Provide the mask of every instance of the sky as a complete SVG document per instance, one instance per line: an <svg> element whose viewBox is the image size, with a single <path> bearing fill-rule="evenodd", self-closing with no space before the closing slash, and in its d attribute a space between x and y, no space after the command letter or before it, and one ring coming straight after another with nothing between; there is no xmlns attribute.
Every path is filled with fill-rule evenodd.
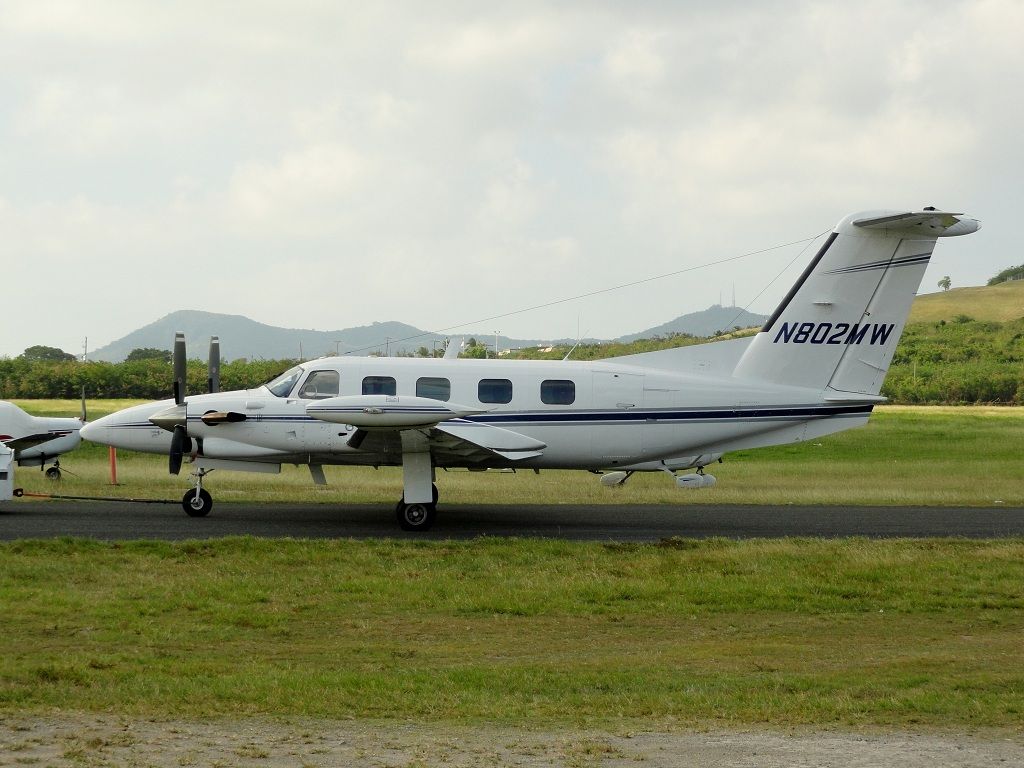
<svg viewBox="0 0 1024 768"><path fill-rule="evenodd" d="M852 211L930 206L972 214L984 223L979 234L939 242L920 292L948 274L954 287L981 284L1003 268L1024 262L1019 242L1024 136L1024 2L1003 0L903 2L406 2L190 2L4 0L0 7L0 357L40 343L81 355L86 337L92 350L180 308L239 314L271 325L332 330L394 319L437 331L494 333L517 338L615 337L721 302L769 314L815 252L807 243ZM667 273L676 275L526 313L519 310Z"/></svg>

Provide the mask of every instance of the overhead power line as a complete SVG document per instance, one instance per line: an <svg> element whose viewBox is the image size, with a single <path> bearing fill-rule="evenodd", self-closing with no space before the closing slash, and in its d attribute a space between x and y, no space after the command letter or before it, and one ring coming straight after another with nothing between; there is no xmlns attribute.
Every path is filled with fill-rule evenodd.
<svg viewBox="0 0 1024 768"><path fill-rule="evenodd" d="M443 335L458 329L502 319L583 299L676 276L690 272L739 260L753 256L796 245L809 243L821 237L820 233L816 235L692 266L579 294L472 320L431 331L427 331L402 338L389 340L391 345L435 335ZM383 342L349 350L342 354L348 355L380 348Z"/></svg>

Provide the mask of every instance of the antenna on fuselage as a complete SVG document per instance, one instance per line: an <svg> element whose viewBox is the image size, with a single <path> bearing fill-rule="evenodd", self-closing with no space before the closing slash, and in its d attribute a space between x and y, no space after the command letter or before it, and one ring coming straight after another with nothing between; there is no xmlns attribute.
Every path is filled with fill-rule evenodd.
<svg viewBox="0 0 1024 768"><path fill-rule="evenodd" d="M580 344L582 340L582 336L578 334L578 337L575 343L566 354L562 359L562 361L567 361L572 353L573 353ZM589 334L589 328L586 333Z"/></svg>

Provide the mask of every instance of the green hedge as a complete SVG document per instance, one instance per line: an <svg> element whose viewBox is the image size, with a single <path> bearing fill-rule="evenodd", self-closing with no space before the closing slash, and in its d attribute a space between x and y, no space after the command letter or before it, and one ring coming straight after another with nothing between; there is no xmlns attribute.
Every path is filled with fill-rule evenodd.
<svg viewBox="0 0 1024 768"><path fill-rule="evenodd" d="M882 391L892 402L911 404L947 404L980 403L1024 404L1024 318L1005 323L976 321L960 315L955 321L909 325L902 336ZM168 397L171 390L171 365L155 359L115 364L98 362L56 361L30 361L20 358L0 359L0 398L77 398L83 385L89 398L138 398L155 399ZM295 364L294 360L236 361L222 365L222 389L229 390L255 387ZM665 338L639 340L633 343L582 344L573 351L572 360L595 359L698 343L694 337L678 335ZM206 391L206 365L198 360L188 362L188 391L195 393ZM562 359L569 347L559 347L547 353L525 349L515 357Z"/></svg>

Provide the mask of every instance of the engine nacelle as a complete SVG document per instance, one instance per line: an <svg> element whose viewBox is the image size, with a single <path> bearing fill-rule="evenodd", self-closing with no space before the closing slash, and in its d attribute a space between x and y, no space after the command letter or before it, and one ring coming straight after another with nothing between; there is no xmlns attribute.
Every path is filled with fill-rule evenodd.
<svg viewBox="0 0 1024 768"><path fill-rule="evenodd" d="M413 396L364 395L331 398L313 402L306 407L306 414L321 421L350 425L364 429L390 429L423 427L454 419L485 412L479 409L434 399Z"/></svg>

